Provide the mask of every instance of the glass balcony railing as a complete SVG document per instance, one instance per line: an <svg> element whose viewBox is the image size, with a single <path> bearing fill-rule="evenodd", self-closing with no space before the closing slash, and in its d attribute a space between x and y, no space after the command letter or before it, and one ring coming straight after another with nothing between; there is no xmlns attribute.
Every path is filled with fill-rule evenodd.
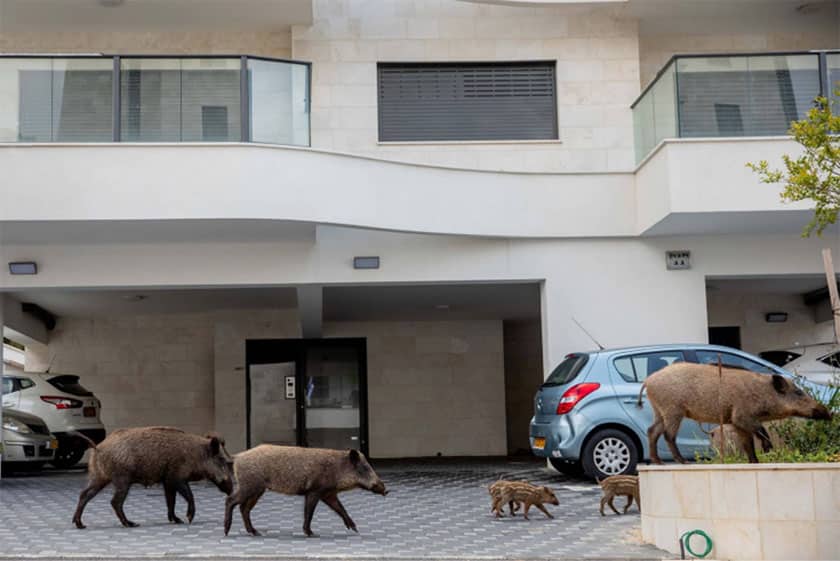
<svg viewBox="0 0 840 561"><path fill-rule="evenodd" d="M840 53L810 52L804 53L739 55L735 56L674 56L632 106L637 164L642 161L662 140L669 138L732 137L786 135L792 121L803 118L818 95L830 95L831 88L827 85L840 83Z"/></svg>
<svg viewBox="0 0 840 561"><path fill-rule="evenodd" d="M241 56L186 57L94 56L63 57L31 56L0 56L0 142L252 142L304 146L310 144L310 64Z"/></svg>

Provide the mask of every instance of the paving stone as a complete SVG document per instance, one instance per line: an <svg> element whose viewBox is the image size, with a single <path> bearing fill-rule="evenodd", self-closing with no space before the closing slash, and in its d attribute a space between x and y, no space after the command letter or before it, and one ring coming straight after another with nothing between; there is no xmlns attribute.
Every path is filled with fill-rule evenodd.
<svg viewBox="0 0 840 561"><path fill-rule="evenodd" d="M124 506L128 518L141 525L131 529L121 527L110 506L111 488L107 488L88 504L84 516L87 530L75 530L71 521L79 491L84 487L86 476L82 471L46 471L38 475L6 476L0 482L0 556L131 558L155 557L230 558L250 556L292 559L336 558L423 559L472 558L565 559L660 559L668 555L660 550L628 541L628 532L639 528L639 516L633 508L627 515L601 517L598 511L600 492L596 485L563 476L530 461L442 461L374 462L375 468L392 493L384 498L360 490L340 495L342 501L359 528L359 535L345 529L340 519L322 504L316 511L312 526L319 538L306 539L302 532L303 498L266 493L252 512L252 520L263 536L249 537L236 510L230 536L224 537L222 528L224 497L209 483L192 483L198 513L192 525L168 524L163 493L159 487L133 487ZM491 514L487 486L501 477L547 485L554 488L561 506L547 505L556 518L550 520L537 510L528 522L520 516L497 519ZM176 511L183 517L186 506L179 496Z"/></svg>

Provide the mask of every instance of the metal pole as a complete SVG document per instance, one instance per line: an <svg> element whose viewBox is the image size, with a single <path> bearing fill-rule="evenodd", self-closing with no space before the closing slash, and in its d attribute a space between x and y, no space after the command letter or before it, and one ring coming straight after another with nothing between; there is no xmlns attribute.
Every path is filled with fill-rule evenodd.
<svg viewBox="0 0 840 561"><path fill-rule="evenodd" d="M241 59L240 78L240 114L241 142L250 142L250 98L248 78L248 57L242 55Z"/></svg>
<svg viewBox="0 0 840 561"><path fill-rule="evenodd" d="M827 56L826 52L820 52L818 56L819 80L820 84L820 95L830 99L832 90L828 77L828 71Z"/></svg>
<svg viewBox="0 0 840 561"><path fill-rule="evenodd" d="M121 60L120 56L113 56L112 86L112 126L113 136L112 140L119 143L121 139Z"/></svg>

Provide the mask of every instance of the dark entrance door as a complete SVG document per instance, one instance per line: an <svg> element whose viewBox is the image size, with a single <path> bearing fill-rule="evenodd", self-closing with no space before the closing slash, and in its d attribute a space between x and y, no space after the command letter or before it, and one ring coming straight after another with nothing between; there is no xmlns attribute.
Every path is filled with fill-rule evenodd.
<svg viewBox="0 0 840 561"><path fill-rule="evenodd" d="M736 326L727 326L723 327L709 327L709 343L711 344L727 346L737 349L741 349L740 327Z"/></svg>
<svg viewBox="0 0 840 561"><path fill-rule="evenodd" d="M264 443L343 449L356 448L367 454L367 418L366 345L364 339L272 339L268 340L249 340L246 344L247 379L247 441L249 447Z"/></svg>

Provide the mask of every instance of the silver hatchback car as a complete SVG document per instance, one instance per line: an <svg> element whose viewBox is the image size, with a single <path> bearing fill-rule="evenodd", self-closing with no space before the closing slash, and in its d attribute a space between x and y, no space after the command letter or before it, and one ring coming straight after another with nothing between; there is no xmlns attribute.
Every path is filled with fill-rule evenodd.
<svg viewBox="0 0 840 561"><path fill-rule="evenodd" d="M29 468L36 469L52 459L58 446L58 441L49 431L43 420L39 417L18 411L3 409L2 414L2 426L4 446L2 453L2 459L4 463L26 464Z"/></svg>
<svg viewBox="0 0 840 561"><path fill-rule="evenodd" d="M582 472L591 477L603 478L612 475L634 473L638 463L649 459L647 428L653 423L653 411L645 399L642 408L636 406L642 382L649 375L675 362L717 363L719 355L724 366L745 369L763 374L779 374L791 378L795 376L765 360L733 348L711 345L687 344L637 347L568 354L553 371L536 393L534 400L535 413L530 424L530 446L535 455L547 458L557 470L568 473ZM709 451L708 433L713 426L703 426L686 418L682 423L677 438L677 445L686 458ZM828 388L797 377L797 383L821 394ZM659 455L664 459L671 459L663 438L659 443Z"/></svg>

